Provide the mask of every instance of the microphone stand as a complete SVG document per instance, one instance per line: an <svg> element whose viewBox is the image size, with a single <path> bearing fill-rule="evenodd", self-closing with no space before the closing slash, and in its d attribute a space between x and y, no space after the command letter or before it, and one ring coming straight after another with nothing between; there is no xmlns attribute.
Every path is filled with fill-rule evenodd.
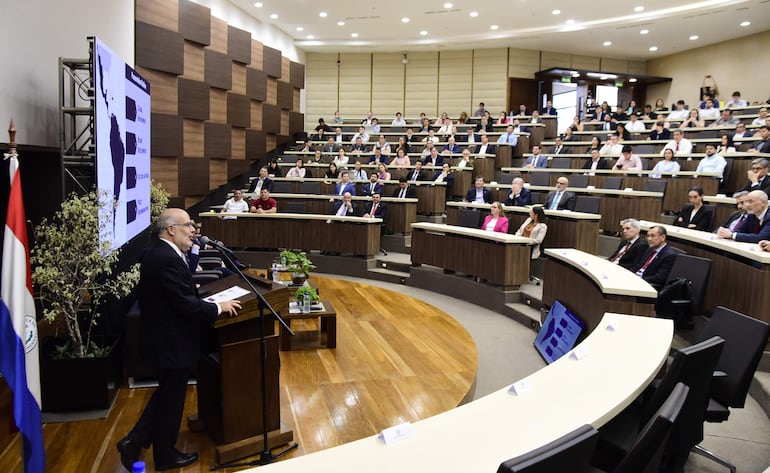
<svg viewBox="0 0 770 473"><path fill-rule="evenodd" d="M247 462L218 464L210 466L210 471L231 468L249 466L260 466L272 463L278 458L290 451L298 447L298 443L294 443L274 455L269 447L268 434L268 420L269 414L268 410L267 393L266 359L267 353L265 333L265 310L269 311L284 328L294 337L294 333L289 326L279 315L236 264L222 245L210 240L205 241L217 249L236 271L252 292L257 297L260 314L260 339L261 351L260 364L261 372L263 447L258 459Z"/></svg>

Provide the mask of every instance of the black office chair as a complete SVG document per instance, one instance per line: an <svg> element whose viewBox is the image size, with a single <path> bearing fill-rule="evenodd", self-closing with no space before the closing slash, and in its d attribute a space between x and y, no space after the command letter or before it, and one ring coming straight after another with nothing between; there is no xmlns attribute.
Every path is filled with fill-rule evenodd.
<svg viewBox="0 0 770 473"><path fill-rule="evenodd" d="M712 139L719 138L719 134L722 130L718 130L714 129L715 130L702 130L698 132L698 139Z"/></svg>
<svg viewBox="0 0 770 473"><path fill-rule="evenodd" d="M569 187L578 188L587 188L589 180L589 176L580 174L576 174L569 177Z"/></svg>
<svg viewBox="0 0 770 473"><path fill-rule="evenodd" d="M579 195L576 197L576 201L574 211L576 212L580 212L596 214L600 214L600 208L601 198L596 196Z"/></svg>
<svg viewBox="0 0 770 473"><path fill-rule="evenodd" d="M743 408L752 381L770 334L770 325L760 320L752 318L738 312L719 306L714 311L711 317L698 337L698 341L717 335L726 341L709 389L709 400L705 415L706 422L723 422L728 420L731 408ZM737 468L726 459L697 444L692 451L706 457L728 468L734 473Z"/></svg>
<svg viewBox="0 0 770 473"><path fill-rule="evenodd" d="M636 154L642 155L649 154L653 154L654 152L654 145L648 144L644 144L640 145L637 145L634 150Z"/></svg>
<svg viewBox="0 0 770 473"><path fill-rule="evenodd" d="M549 167L553 169L572 169L571 158L565 157L555 157L551 159Z"/></svg>
<svg viewBox="0 0 770 473"><path fill-rule="evenodd" d="M667 183L665 180L656 180L648 179L645 183L643 187L643 191L652 192L660 192L664 194L666 189Z"/></svg>
<svg viewBox="0 0 770 473"><path fill-rule="evenodd" d="M568 472L580 473L587 472L590 460L595 447L598 436L598 432L591 425L585 425L537 449L501 463L496 473L537 473Z"/></svg>
<svg viewBox="0 0 770 473"><path fill-rule="evenodd" d="M671 271L665 283L658 296L655 307L656 316L673 319L678 328L693 328L693 316L701 313L703 297L710 272L711 260L704 258L692 256L681 253L676 255ZM681 291L673 285L685 285L687 291Z"/></svg>
<svg viewBox="0 0 770 473"><path fill-rule="evenodd" d="M497 182L502 185L510 185L513 181L516 178L520 176L518 174L510 173L500 172L497 178Z"/></svg>
<svg viewBox="0 0 770 473"><path fill-rule="evenodd" d="M459 220L458 225L465 227L479 229L481 222L481 214L478 210L461 208L459 210Z"/></svg>
<svg viewBox="0 0 770 473"><path fill-rule="evenodd" d="M550 178L551 174L548 172L532 172L529 176L529 181L530 185L535 186L550 186Z"/></svg>
<svg viewBox="0 0 770 473"><path fill-rule="evenodd" d="M597 450L600 454L607 452L614 456L618 451L630 452L639 432L653 417L669 397L678 383L682 383L690 388L685 402L665 444L660 472L679 472L686 462L691 450L703 440L703 427L711 378L725 342L722 338L715 336L689 347L674 351L673 358L663 378L649 392L642 395L637 403L633 404L611 421L600 429L600 440Z"/></svg>
<svg viewBox="0 0 770 473"><path fill-rule="evenodd" d="M306 206L305 202L297 201L289 201L284 204L284 212L287 213L302 214L306 213Z"/></svg>
<svg viewBox="0 0 770 473"><path fill-rule="evenodd" d="M623 176L607 176L604 180L603 188L613 190L619 190L622 188Z"/></svg>
<svg viewBox="0 0 770 473"><path fill-rule="evenodd" d="M604 456L595 456L592 462L592 472L633 473L653 473L659 470L665 444L687 398L689 388L680 381L674 388L666 400L641 431L630 450L618 460Z"/></svg>
<svg viewBox="0 0 770 473"><path fill-rule="evenodd" d="M648 158L640 158L640 160L642 164L642 170L649 170L650 168L650 159Z"/></svg>
<svg viewBox="0 0 770 473"><path fill-rule="evenodd" d="M321 194L320 186L320 182L315 181L311 182L300 182L300 193L305 194L313 194L317 195Z"/></svg>
<svg viewBox="0 0 770 473"><path fill-rule="evenodd" d="M719 184L719 190L723 193L728 194L727 184L729 181L733 166L734 162L734 158L726 158L726 165L723 171L723 177Z"/></svg>
<svg viewBox="0 0 770 473"><path fill-rule="evenodd" d="M273 186L272 193L292 193L292 182L282 181L274 181Z"/></svg>

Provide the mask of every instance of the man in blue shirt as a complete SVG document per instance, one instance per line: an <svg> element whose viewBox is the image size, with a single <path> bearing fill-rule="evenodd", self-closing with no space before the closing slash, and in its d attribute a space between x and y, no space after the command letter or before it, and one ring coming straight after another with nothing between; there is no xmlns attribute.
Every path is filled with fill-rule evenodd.
<svg viewBox="0 0 770 473"><path fill-rule="evenodd" d="M513 125L508 125L507 130L506 128L506 133L501 135L497 141L497 143L508 143L511 147L516 146L518 139L518 135L514 134Z"/></svg>

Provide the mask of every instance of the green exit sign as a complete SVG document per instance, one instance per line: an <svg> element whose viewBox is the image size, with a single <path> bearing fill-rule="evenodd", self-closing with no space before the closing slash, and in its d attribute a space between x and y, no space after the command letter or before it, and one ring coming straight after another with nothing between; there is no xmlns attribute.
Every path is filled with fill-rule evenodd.
<svg viewBox="0 0 770 473"><path fill-rule="evenodd" d="M561 82L566 83L570 83L571 81L571 77L569 76L562 76L561 78Z"/></svg>
<svg viewBox="0 0 770 473"><path fill-rule="evenodd" d="M623 81L615 81L615 87L623 87L624 84Z"/></svg>

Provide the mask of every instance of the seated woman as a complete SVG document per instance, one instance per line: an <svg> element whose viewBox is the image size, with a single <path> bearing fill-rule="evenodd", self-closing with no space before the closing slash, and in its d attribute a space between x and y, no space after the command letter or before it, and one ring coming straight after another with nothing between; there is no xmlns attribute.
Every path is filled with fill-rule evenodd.
<svg viewBox="0 0 770 473"><path fill-rule="evenodd" d="M653 173L649 174L651 178L661 178L663 172L668 173L674 173L674 177L680 169L679 163L675 159L674 151L668 147L664 151L663 160L659 161L652 169Z"/></svg>
<svg viewBox="0 0 770 473"><path fill-rule="evenodd" d="M491 204L490 210L491 214L485 217L484 221L481 227L482 230L504 233L508 233L509 222L505 215L501 204L497 200Z"/></svg>
<svg viewBox="0 0 770 473"><path fill-rule="evenodd" d="M340 149L337 156L334 158L333 162L337 168L347 169L349 162L349 158L345 153L344 149Z"/></svg>
<svg viewBox="0 0 770 473"><path fill-rule="evenodd" d="M398 148L396 152L396 158L389 164L399 166L406 166L411 165L411 161L402 148ZM397 168L400 169L402 168Z"/></svg>
<svg viewBox="0 0 770 473"><path fill-rule="evenodd" d="M306 177L306 169L304 168L304 164L302 159L297 159L296 164L295 162L295 167L293 167L287 172L286 177L289 178L302 178Z"/></svg>
<svg viewBox="0 0 770 473"><path fill-rule="evenodd" d="M721 143L717 148L716 153L723 156L728 153L735 153L736 151L733 140L732 136L728 134L721 134Z"/></svg>
<svg viewBox="0 0 770 473"><path fill-rule="evenodd" d="M398 139L398 143L395 150L397 154L398 150L402 150L406 156L410 151L410 146L405 136L400 136Z"/></svg>
<svg viewBox="0 0 770 473"><path fill-rule="evenodd" d="M281 169L278 165L277 160L274 158L269 162L268 167L268 176L272 178L273 177L281 177L282 175Z"/></svg>
<svg viewBox="0 0 770 473"><path fill-rule="evenodd" d="M701 128L705 127L705 122L699 118L699 110L696 108L690 110L689 114L687 119L680 124L680 128Z"/></svg>
<svg viewBox="0 0 770 473"><path fill-rule="evenodd" d="M601 149L602 145L601 141L597 136L593 136L591 140L591 144L589 146L584 152L585 154L589 154L593 148L598 150Z"/></svg>
<svg viewBox="0 0 770 473"><path fill-rule="evenodd" d="M496 121L496 125L506 125L510 123L511 123L511 119L510 119L503 110L499 114L498 118Z"/></svg>
<svg viewBox="0 0 770 473"><path fill-rule="evenodd" d="M377 168L378 172L377 172L379 180L391 180L391 174L392 173L388 172L387 167L384 163L380 163Z"/></svg>
<svg viewBox="0 0 770 473"><path fill-rule="evenodd" d="M627 140L631 140L631 136L630 131L626 130L624 123L618 123L615 132L618 135L619 141Z"/></svg>
<svg viewBox="0 0 770 473"><path fill-rule="evenodd" d="M573 117L573 121L569 128L573 130L574 131L584 131L584 124L583 124L578 116L574 116L576 117Z"/></svg>
<svg viewBox="0 0 770 473"><path fill-rule="evenodd" d="M331 163L330 162L329 167L324 176L324 177L328 179L332 179L336 180L339 176L339 172L337 167L335 163Z"/></svg>
<svg viewBox="0 0 770 473"><path fill-rule="evenodd" d="M535 259L539 258L541 254L540 247L547 233L547 226L545 222L546 216L543 208L541 205L537 205L530 208L530 216L522 224L514 235L521 236L534 240L531 255L531 259Z"/></svg>
<svg viewBox="0 0 770 473"><path fill-rule="evenodd" d="M713 212L712 208L707 208L703 206L703 189L698 186L693 186L688 193L688 199L690 204L685 205L674 222L675 226L704 231L709 232L712 230Z"/></svg>
<svg viewBox="0 0 770 473"><path fill-rule="evenodd" d="M464 111L460 113L458 121L458 124L466 124L468 121L468 116L467 112Z"/></svg>

